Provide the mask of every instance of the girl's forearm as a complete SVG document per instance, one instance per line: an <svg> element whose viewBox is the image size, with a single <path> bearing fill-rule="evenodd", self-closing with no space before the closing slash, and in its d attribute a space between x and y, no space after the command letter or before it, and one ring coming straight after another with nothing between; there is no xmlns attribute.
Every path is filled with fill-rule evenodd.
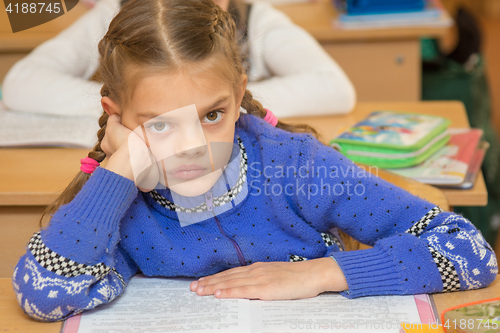
<svg viewBox="0 0 500 333"><path fill-rule="evenodd" d="M313 264L312 268L316 273L317 278L317 282L319 285L320 292L334 291L336 292L340 291L344 291L348 289L348 285L345 277L342 271L339 266L336 262L332 257L325 257L323 258L316 259L309 261Z"/></svg>
<svg viewBox="0 0 500 333"><path fill-rule="evenodd" d="M123 146L110 156L106 165L104 168L115 173L133 181L134 181L134 177L130 160L130 156L127 144Z"/></svg>

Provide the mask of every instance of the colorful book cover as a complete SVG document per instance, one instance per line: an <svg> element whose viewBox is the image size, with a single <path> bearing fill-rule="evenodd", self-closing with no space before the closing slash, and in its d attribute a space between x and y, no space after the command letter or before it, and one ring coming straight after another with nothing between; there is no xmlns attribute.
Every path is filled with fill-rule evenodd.
<svg viewBox="0 0 500 333"><path fill-rule="evenodd" d="M461 305L448 309L444 311L441 318L443 327L446 333L496 333L500 332L500 298L496 298L487 300Z"/></svg>
<svg viewBox="0 0 500 333"><path fill-rule="evenodd" d="M481 129L450 129L451 138L447 145L442 148L435 154L425 161L418 165L409 168L393 169L392 171L402 176L408 177L426 183L435 185L442 184L461 184L464 180L483 133Z"/></svg>
<svg viewBox="0 0 500 333"><path fill-rule="evenodd" d="M351 127L334 140L340 142L353 141L366 144L404 149L417 145L427 136L444 124L447 124L448 120L444 118L430 115L407 113L403 113L388 111L377 111L372 113L364 120Z"/></svg>

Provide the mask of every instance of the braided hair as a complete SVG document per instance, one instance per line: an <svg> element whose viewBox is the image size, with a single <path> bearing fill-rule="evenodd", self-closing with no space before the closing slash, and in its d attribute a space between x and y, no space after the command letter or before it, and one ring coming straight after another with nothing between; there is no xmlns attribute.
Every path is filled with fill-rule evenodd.
<svg viewBox="0 0 500 333"><path fill-rule="evenodd" d="M232 83L235 90L241 82L241 78L245 71L242 64L242 56L238 46L237 28L231 14L223 10L211 0L128 0L111 22L107 32L98 45L100 60L97 76L103 83L100 95L108 97L124 110L129 102L137 82L146 77L163 73L171 73L205 62L217 67L217 75ZM59 207L72 201L91 175L80 171L70 184L62 193L46 210L40 221L42 224L43 217L54 213ZM87 156L101 163L107 157L100 147L105 134L108 116L104 111L99 120L100 129L97 133L97 143ZM261 118L265 117L266 111L260 103L254 99L251 93L246 89L240 105L249 113ZM290 125L279 121L276 127L293 132L308 132L317 135L311 127L303 125Z"/></svg>

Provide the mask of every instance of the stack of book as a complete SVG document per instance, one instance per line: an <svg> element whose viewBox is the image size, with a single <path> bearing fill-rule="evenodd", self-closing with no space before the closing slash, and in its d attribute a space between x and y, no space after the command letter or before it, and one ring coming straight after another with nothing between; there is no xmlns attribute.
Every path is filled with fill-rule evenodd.
<svg viewBox="0 0 500 333"><path fill-rule="evenodd" d="M452 129L448 130L451 135L449 143L428 159L422 163L413 167L390 170L400 175L407 177L429 184L444 188L472 188L476 177L481 167L486 151L489 146L487 142L481 140L482 134L482 130L478 129Z"/></svg>
<svg viewBox="0 0 500 333"><path fill-rule="evenodd" d="M429 184L445 188L471 188L480 169L488 146L487 142L481 140L483 130L477 129L448 129L449 121L445 118L427 115L389 111L376 111L363 120L346 130L337 137L331 141L331 145L355 162L386 168L397 174Z"/></svg>
<svg viewBox="0 0 500 333"><path fill-rule="evenodd" d="M398 1L390 0L368 0L364 1L354 0L334 0L334 5L339 13L338 17L334 20L334 26L343 29L368 29L379 28L402 27L448 27L452 25L453 21L442 5L439 0L402 0Z"/></svg>

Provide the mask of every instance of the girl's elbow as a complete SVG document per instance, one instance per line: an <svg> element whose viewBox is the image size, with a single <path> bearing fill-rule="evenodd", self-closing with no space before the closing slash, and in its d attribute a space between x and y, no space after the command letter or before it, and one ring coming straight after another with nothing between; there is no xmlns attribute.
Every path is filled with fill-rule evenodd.
<svg viewBox="0 0 500 333"><path fill-rule="evenodd" d="M336 114L346 114L351 112L354 108L356 104L357 96L356 91L352 83L346 76L341 79L335 76L330 78L331 85L328 94L335 99L330 102L334 103L335 111Z"/></svg>
<svg viewBox="0 0 500 333"><path fill-rule="evenodd" d="M336 102L336 107L335 114L347 114L351 112L356 105L356 93L352 85L348 85L338 89L338 95L339 97Z"/></svg>
<svg viewBox="0 0 500 333"><path fill-rule="evenodd" d="M14 110L18 110L22 111L22 104L25 99L21 97L26 95L26 82L20 74L18 69L14 66L15 67L11 68L5 77L2 86L2 101L5 106L9 109Z"/></svg>

